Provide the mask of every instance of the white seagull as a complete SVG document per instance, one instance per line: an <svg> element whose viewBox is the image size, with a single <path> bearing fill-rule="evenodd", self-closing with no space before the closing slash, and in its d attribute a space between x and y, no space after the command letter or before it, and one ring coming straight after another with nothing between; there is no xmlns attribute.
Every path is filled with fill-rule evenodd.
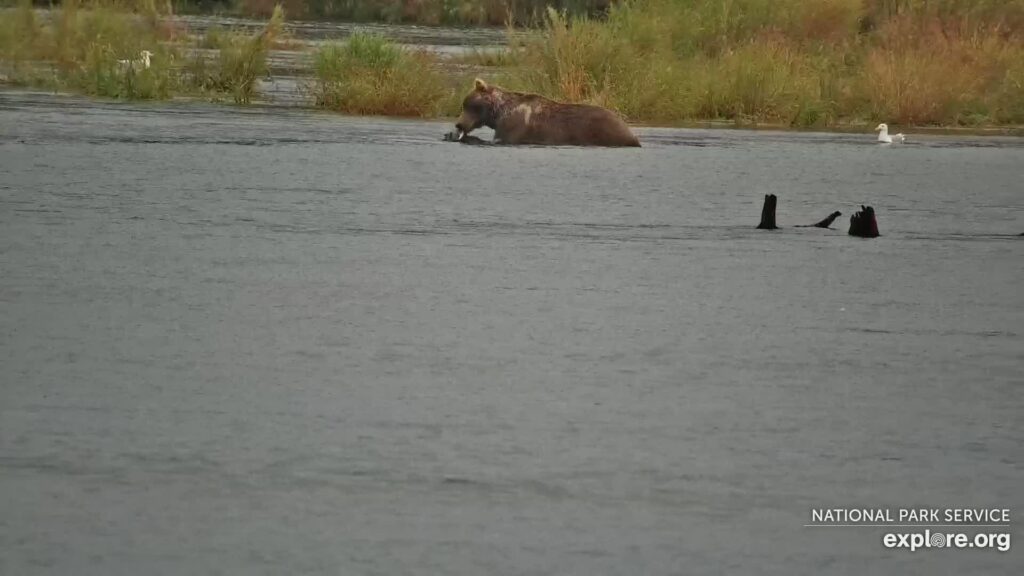
<svg viewBox="0 0 1024 576"><path fill-rule="evenodd" d="M136 60L118 60L118 65L123 68L127 68L129 67L133 69L141 67L141 68L146 69L150 68L151 63L150 59L153 53L147 50L142 50L140 53L141 58Z"/></svg>
<svg viewBox="0 0 1024 576"><path fill-rule="evenodd" d="M901 133L890 136L888 132L888 126L884 123L880 123L874 130L879 132L878 138L878 142L890 144L894 142L903 143L905 139L904 135Z"/></svg>

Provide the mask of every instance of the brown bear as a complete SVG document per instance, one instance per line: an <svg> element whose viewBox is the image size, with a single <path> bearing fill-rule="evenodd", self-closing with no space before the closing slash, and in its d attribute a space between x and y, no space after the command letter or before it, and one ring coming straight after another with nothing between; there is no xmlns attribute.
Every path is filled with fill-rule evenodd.
<svg viewBox="0 0 1024 576"><path fill-rule="evenodd" d="M474 90L463 100L463 111L456 124L457 139L461 140L470 132L482 126L491 127L495 132L494 142L504 144L570 145L582 146L637 147L641 144L623 120L613 112L598 106L557 102L535 94L506 91L496 86L490 86L481 79L476 79Z"/></svg>

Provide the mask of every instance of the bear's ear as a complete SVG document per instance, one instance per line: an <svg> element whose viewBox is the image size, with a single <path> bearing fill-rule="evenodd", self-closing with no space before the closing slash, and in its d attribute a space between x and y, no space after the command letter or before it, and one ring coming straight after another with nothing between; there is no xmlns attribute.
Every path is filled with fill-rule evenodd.
<svg viewBox="0 0 1024 576"><path fill-rule="evenodd" d="M475 90L481 92L486 92L489 88L486 82L479 78L475 78Z"/></svg>

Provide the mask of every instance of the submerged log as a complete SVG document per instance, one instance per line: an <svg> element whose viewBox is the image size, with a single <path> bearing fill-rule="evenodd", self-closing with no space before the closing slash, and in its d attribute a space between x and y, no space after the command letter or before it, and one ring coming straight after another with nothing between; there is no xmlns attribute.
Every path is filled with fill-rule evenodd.
<svg viewBox="0 0 1024 576"><path fill-rule="evenodd" d="M760 224L756 227L759 229L767 229L772 230L777 229L776 222L776 218L777 196L773 194L765 195Z"/></svg>
<svg viewBox="0 0 1024 576"><path fill-rule="evenodd" d="M837 218L843 214L839 211L836 211L831 214L822 220L814 224L810 225L798 225L798 227L808 227L829 228L836 218Z"/></svg>
<svg viewBox="0 0 1024 576"><path fill-rule="evenodd" d="M852 215L850 222L849 235L866 238L875 238L879 236L878 228L873 207L861 205L862 210Z"/></svg>
<svg viewBox="0 0 1024 576"><path fill-rule="evenodd" d="M814 227L825 228L829 228L832 223L840 216L843 214L839 211L835 211L827 217L821 221L814 224Z"/></svg>

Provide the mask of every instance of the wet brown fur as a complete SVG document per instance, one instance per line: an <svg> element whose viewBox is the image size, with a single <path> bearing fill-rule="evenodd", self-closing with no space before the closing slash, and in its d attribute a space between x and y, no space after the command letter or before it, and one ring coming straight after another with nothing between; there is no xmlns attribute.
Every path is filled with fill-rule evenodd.
<svg viewBox="0 0 1024 576"><path fill-rule="evenodd" d="M636 147L641 145L622 119L614 113L602 107L590 105L561 103L538 95L507 91L478 79L473 90L463 101L463 111L455 127L466 134L482 126L487 126L495 130L495 141L504 144L567 145L619 147L624 146Z"/></svg>

